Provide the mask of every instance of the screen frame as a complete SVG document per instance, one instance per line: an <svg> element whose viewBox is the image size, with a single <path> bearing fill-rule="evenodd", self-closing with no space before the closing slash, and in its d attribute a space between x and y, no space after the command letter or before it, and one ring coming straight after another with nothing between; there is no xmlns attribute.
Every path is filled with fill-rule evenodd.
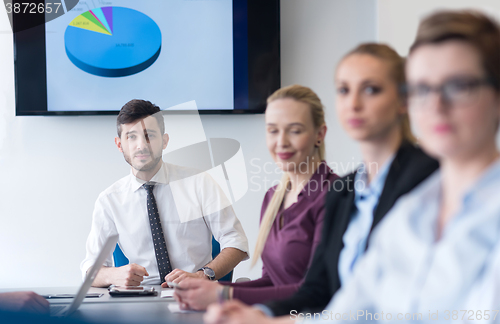
<svg viewBox="0 0 500 324"><path fill-rule="evenodd" d="M233 0L233 69L234 109L207 110L199 109L198 114L259 114L265 111L267 97L280 87L281 83L280 50L280 0ZM119 110L85 111L48 111L45 35L45 16L41 14L27 16L23 15L13 15L13 30L26 24L26 19L30 19L30 25L36 19L37 26L21 31L13 32L16 116L74 116L117 115ZM187 114L182 110L163 110L170 114ZM246 14L247 20L235 18ZM238 108L247 103L248 109ZM264 71L264 81L262 81L262 74L256 71Z"/></svg>

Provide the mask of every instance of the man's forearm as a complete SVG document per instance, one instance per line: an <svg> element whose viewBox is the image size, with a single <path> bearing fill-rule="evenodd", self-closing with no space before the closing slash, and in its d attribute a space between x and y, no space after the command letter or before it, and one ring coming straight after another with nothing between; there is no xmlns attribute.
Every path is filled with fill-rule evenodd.
<svg viewBox="0 0 500 324"><path fill-rule="evenodd" d="M109 276L109 272L111 268L103 266L98 272L92 284L93 288L94 287L104 288L110 286L109 279L108 281ZM88 274L88 269L87 272Z"/></svg>
<svg viewBox="0 0 500 324"><path fill-rule="evenodd" d="M229 247L223 249L216 257L215 259L210 262L207 266L214 270L217 279L219 279L228 273L246 257L247 253L235 248Z"/></svg>
<svg viewBox="0 0 500 324"><path fill-rule="evenodd" d="M96 287L107 287L112 284L120 286L139 286L143 280L145 276L149 276L149 274L145 268L141 266L134 263L133 263L120 267L101 267L94 281L93 286Z"/></svg>

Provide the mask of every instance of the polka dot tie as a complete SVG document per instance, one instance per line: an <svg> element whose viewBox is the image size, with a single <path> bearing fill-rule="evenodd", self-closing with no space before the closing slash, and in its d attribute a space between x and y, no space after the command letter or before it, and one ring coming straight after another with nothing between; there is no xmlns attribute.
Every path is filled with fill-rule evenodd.
<svg viewBox="0 0 500 324"><path fill-rule="evenodd" d="M154 184L147 183L143 185L143 186L147 193L147 205L148 213L153 240L156 257L161 281L161 283L165 282L165 276L172 271L167 249L165 239L155 198L153 192Z"/></svg>

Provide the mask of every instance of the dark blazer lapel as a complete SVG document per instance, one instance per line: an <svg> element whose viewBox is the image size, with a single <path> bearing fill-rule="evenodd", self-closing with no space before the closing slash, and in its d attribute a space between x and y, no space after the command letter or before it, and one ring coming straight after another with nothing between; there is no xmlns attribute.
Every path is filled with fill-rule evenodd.
<svg viewBox="0 0 500 324"><path fill-rule="evenodd" d="M340 254L344 246L343 243L343 236L350 222L351 216L354 207L354 198L355 194L354 189L354 185L355 173L345 177L344 182L345 187L342 193L340 193L337 202L337 206L333 222L335 222L334 226L330 226L331 229L328 246L329 253L324 255L325 263L330 270L330 280L329 282L332 293L338 290L340 286L340 279L338 273L338 265Z"/></svg>
<svg viewBox="0 0 500 324"><path fill-rule="evenodd" d="M398 186L401 182L401 178L400 178L403 168L404 161L412 150L416 150L413 145L405 143L401 145L390 167L378 204L374 213L374 217L371 229L373 229L393 206L395 201L400 195L400 191Z"/></svg>
<svg viewBox="0 0 500 324"><path fill-rule="evenodd" d="M355 194L354 189L354 185L355 173L346 177L346 188L344 188L344 195L341 201L341 205L339 207L337 215L338 221L338 225L336 228L336 235L342 237L344 232L345 232L350 221L352 211L354 207L354 198ZM341 246L343 247L342 239L341 241Z"/></svg>

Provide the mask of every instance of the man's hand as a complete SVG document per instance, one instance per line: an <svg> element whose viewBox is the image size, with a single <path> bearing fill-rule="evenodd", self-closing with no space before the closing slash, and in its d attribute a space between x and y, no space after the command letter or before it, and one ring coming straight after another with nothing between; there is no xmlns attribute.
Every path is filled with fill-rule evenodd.
<svg viewBox="0 0 500 324"><path fill-rule="evenodd" d="M261 324L274 323L276 324L281 323L293 323L293 321L288 318L284 318L280 320L273 319L266 316L261 311L246 305L236 300L232 300L224 303L223 305L215 304L210 305L207 309L207 311L204 316L204 320L205 324L252 324L257 323Z"/></svg>
<svg viewBox="0 0 500 324"><path fill-rule="evenodd" d="M181 309L206 310L207 306L212 303L217 302L218 296L223 288L223 286L213 281L201 279L187 278L180 284L181 289L175 289L174 297L179 303Z"/></svg>
<svg viewBox="0 0 500 324"><path fill-rule="evenodd" d="M33 292L28 292L16 292L0 293L0 309L8 311L21 312L41 313L48 314L49 312L49 302L42 297L37 294Z"/></svg>
<svg viewBox="0 0 500 324"><path fill-rule="evenodd" d="M199 271L194 273L190 273L179 269L175 269L169 273L165 278L165 283L161 284L163 288L167 288L168 286L166 282L169 282L179 283L185 279L190 278L209 279L204 275L203 271Z"/></svg>
<svg viewBox="0 0 500 324"><path fill-rule="evenodd" d="M102 267L99 271L94 281L93 286L98 287L107 287L111 285L122 286L139 286L143 280L145 276L149 276L147 270L143 267L134 263L119 267Z"/></svg>

